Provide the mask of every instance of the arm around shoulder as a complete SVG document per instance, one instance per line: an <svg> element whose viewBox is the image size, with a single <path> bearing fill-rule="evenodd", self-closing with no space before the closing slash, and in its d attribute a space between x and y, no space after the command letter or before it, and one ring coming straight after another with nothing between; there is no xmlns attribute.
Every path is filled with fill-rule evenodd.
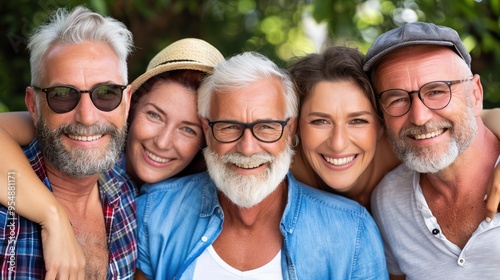
<svg viewBox="0 0 500 280"><path fill-rule="evenodd" d="M500 108L495 108L491 109L484 109L481 114L481 118L483 122L486 126L490 130L500 139L500 121L499 123L500 117Z"/></svg>
<svg viewBox="0 0 500 280"><path fill-rule="evenodd" d="M491 183L488 191L486 208L487 208L486 220L491 221L494 217L498 210L500 202L500 164L496 166L496 167L492 176ZM500 122L497 120L500 120L500 108L496 108L492 109L487 109L482 111L481 117L484 124L500 139Z"/></svg>
<svg viewBox="0 0 500 280"><path fill-rule="evenodd" d="M21 146L27 145L35 136L35 127L32 119L28 111L24 111L22 112L14 112L0 113L0 128L4 129L12 138L15 141Z"/></svg>
<svg viewBox="0 0 500 280"><path fill-rule="evenodd" d="M39 179L18 143L12 139L12 135L4 129L0 127L0 153L3 159L0 163L0 180L9 184L0 184L0 203L7 207L11 206L16 213L41 225L42 233L43 252L47 274L46 279L56 279L66 275L77 276L77 279L83 279L84 275L85 259L65 211L55 197Z"/></svg>

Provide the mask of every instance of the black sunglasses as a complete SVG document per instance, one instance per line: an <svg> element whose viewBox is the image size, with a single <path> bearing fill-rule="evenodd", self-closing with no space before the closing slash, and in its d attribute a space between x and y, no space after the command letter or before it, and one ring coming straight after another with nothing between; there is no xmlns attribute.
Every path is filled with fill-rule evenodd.
<svg viewBox="0 0 500 280"><path fill-rule="evenodd" d="M98 85L92 89L88 90L82 90L69 86L57 86L45 88L41 88L36 86L31 86L34 90L45 92L48 105L55 113L66 113L72 111L79 103L82 93L89 93L92 101L95 107L102 111L108 112L117 108L121 102L123 90L127 87L123 85L111 84L101 84L103 85Z"/></svg>

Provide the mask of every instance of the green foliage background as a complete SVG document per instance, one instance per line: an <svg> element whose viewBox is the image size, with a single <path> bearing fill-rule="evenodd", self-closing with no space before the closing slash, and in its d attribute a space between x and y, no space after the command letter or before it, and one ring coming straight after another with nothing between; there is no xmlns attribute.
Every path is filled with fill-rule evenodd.
<svg viewBox="0 0 500 280"><path fill-rule="evenodd" d="M173 41L187 37L202 38L217 47L226 57L244 51L251 50L263 53L284 67L290 58L303 55L317 50L308 38L302 27L305 20L304 15L309 14L318 22L325 24L329 43L353 46L365 52L376 37L381 33L402 24L407 20L425 21L452 27L459 32L473 58L472 71L481 75L485 94L485 108L500 107L500 97L500 0L394 0L390 1L380 0L225 0L94 0L87 1L73 0L9 0L0 2L0 28L3 38L0 42L0 111L24 110L24 91L30 80L28 54L26 50L26 40L33 28L47 20L51 11L58 7L73 7L77 5L84 5L102 14L109 15L125 23L134 35L136 48L129 61L129 80L131 81L144 71L150 59L160 50Z"/></svg>

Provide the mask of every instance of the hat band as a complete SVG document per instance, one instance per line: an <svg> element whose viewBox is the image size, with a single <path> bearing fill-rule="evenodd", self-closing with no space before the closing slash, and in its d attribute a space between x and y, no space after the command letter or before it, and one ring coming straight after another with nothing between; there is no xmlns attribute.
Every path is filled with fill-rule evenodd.
<svg viewBox="0 0 500 280"><path fill-rule="evenodd" d="M159 66L172 63L181 62L197 62L199 61L191 60L183 59L185 60L170 60L162 63L155 66L155 68Z"/></svg>

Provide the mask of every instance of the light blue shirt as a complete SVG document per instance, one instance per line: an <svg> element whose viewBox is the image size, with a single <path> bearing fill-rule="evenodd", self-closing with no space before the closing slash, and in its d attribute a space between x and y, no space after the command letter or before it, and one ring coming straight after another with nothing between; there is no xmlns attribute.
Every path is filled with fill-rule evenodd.
<svg viewBox="0 0 500 280"><path fill-rule="evenodd" d="M348 199L312 188L296 181L290 173L287 177L288 183L288 201L281 220L280 229L283 236L282 260L283 279L387 279L388 276L381 237L375 223L366 209L355 202ZM144 192L137 200L138 234L139 257L137 267L150 279L191 279L193 274L197 259L207 247L215 241L222 229L224 214L219 202L215 185L206 172L190 176L167 180L143 187Z"/></svg>

